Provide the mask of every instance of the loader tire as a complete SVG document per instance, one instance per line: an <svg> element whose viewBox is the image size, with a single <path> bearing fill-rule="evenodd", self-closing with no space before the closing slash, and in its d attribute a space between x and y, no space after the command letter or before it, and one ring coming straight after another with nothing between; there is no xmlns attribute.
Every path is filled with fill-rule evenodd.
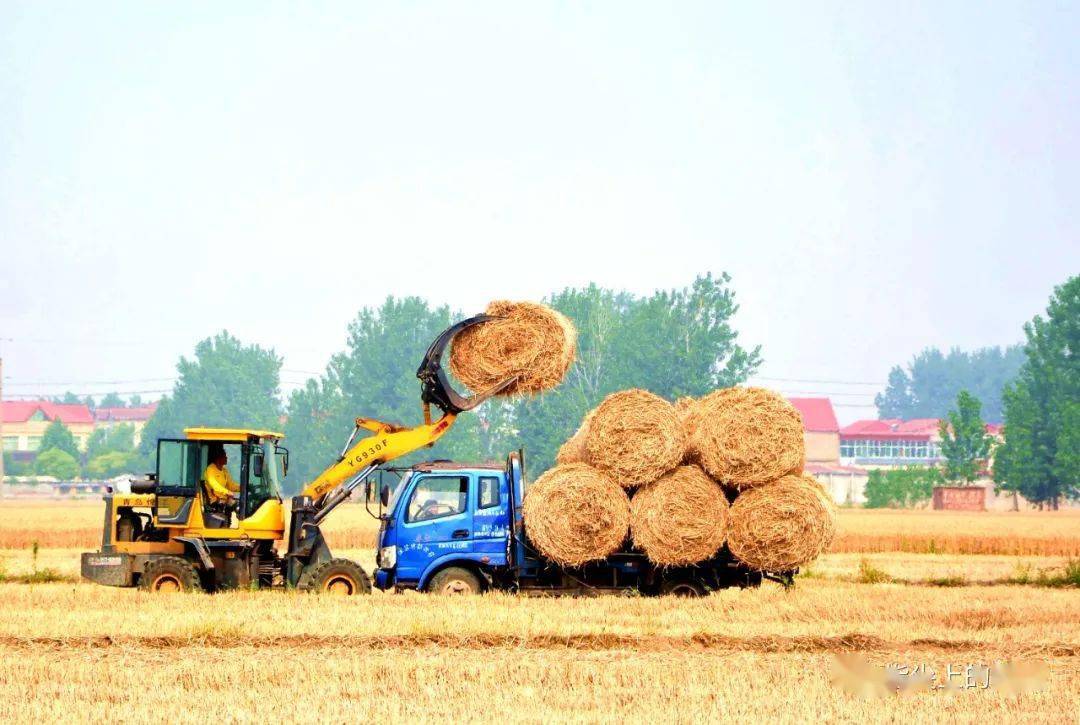
<svg viewBox="0 0 1080 725"><path fill-rule="evenodd" d="M480 579L470 570L460 567L449 567L436 573L426 588L431 593L443 595L469 595L481 593L482 587Z"/></svg>
<svg viewBox="0 0 1080 725"><path fill-rule="evenodd" d="M371 582L369 577L359 565L349 559L333 559L327 562L316 565L302 574L297 584L297 589L318 593L345 595L371 594Z"/></svg>
<svg viewBox="0 0 1080 725"><path fill-rule="evenodd" d="M202 591L202 587L198 573L193 565L181 557L166 556L152 560L147 564L139 580L139 588L145 591L165 593Z"/></svg>

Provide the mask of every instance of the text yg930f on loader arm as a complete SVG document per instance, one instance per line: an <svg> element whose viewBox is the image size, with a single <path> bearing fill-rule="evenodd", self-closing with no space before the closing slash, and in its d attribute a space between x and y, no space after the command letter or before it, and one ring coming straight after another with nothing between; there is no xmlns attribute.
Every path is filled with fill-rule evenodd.
<svg viewBox="0 0 1080 725"><path fill-rule="evenodd" d="M183 439L158 440L156 472L143 481L132 481L131 493L107 493L101 550L82 554L82 577L104 585L137 586L150 591L207 590L278 586L346 594L368 593L372 583L366 572L354 561L333 557L320 529L320 523L380 466L436 442L452 426L458 414L472 409L514 382L512 377L469 399L452 390L441 364L441 356L457 332L492 318L480 314L449 327L431 344L418 371L425 423L411 428L360 417L339 458L293 498L287 530L279 480L288 470L288 451L280 445L283 434L265 430L188 428ZM204 476L212 451L224 449L240 465L235 512L215 506ZM284 557L278 553L276 543L287 539ZM437 420L432 420L431 405L443 413ZM368 434L356 441L362 430Z"/></svg>

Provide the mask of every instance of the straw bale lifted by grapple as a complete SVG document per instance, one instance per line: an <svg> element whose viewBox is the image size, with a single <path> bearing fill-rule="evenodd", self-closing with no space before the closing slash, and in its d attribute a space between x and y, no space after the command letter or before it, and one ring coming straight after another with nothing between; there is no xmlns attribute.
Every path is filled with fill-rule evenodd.
<svg viewBox="0 0 1080 725"><path fill-rule="evenodd" d="M468 388L479 391L486 390L511 377L517 380L498 394L505 396L537 393L557 386L564 378L574 360L576 352L576 329L567 317L547 306L529 302L494 301L488 305L486 313L497 318L467 329L457 335L450 350L450 370Z"/></svg>

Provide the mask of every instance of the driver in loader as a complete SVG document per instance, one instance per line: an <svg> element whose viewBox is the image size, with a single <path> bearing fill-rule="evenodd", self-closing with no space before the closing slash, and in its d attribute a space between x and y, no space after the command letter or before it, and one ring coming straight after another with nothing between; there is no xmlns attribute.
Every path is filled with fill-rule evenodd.
<svg viewBox="0 0 1080 725"><path fill-rule="evenodd" d="M229 515L235 507L239 494L240 486L232 477L227 467L228 457L223 445L215 444L209 449L209 463L204 474L206 489L212 507L222 514Z"/></svg>

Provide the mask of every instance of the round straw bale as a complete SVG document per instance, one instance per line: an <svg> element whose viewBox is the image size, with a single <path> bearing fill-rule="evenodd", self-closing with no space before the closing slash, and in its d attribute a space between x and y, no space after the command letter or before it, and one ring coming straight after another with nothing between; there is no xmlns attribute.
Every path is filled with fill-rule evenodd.
<svg viewBox="0 0 1080 725"><path fill-rule="evenodd" d="M499 394L506 395L535 393L554 387L562 381L574 360L576 352L576 328L564 315L544 305L527 302L494 301L488 305L486 313L501 318L465 329L454 338L450 353L450 371L466 386L475 391L483 391L512 376L517 376L518 380Z"/></svg>
<svg viewBox="0 0 1080 725"><path fill-rule="evenodd" d="M656 481L638 489L631 499L631 532L634 542L652 562L662 565L686 565L700 562L712 558L724 543L729 505L721 487L696 466L680 466Z"/></svg>
<svg viewBox="0 0 1080 725"><path fill-rule="evenodd" d="M529 486L523 502L523 515L530 540L540 552L557 563L569 566L579 566L593 560L601 559L617 551L625 541L629 527L630 507L627 494L610 476L585 464L575 463L553 467Z"/></svg>
<svg viewBox="0 0 1080 725"><path fill-rule="evenodd" d="M588 463L609 473L624 487L651 483L683 461L686 449L685 435L673 405L664 399L645 390L632 389L611 394L596 408L585 433L585 450Z"/></svg>
<svg viewBox="0 0 1080 725"><path fill-rule="evenodd" d="M720 389L698 400L691 410L688 426L690 433L688 447L691 456L715 479L738 489L764 484L789 473L801 473L805 452L802 418L797 409L775 391L753 387Z"/></svg>
<svg viewBox="0 0 1080 725"><path fill-rule="evenodd" d="M728 526L728 545L733 555L754 569L777 572L790 570L808 563L824 551L831 542L835 531L834 506L822 487L809 475L787 475L774 482L740 493L731 507Z"/></svg>
<svg viewBox="0 0 1080 725"><path fill-rule="evenodd" d="M585 432L593 415L594 411L589 411L583 419L581 424L575 433L568 439L564 443L559 449L556 456L556 463L561 464L587 462L584 443L585 439Z"/></svg>

